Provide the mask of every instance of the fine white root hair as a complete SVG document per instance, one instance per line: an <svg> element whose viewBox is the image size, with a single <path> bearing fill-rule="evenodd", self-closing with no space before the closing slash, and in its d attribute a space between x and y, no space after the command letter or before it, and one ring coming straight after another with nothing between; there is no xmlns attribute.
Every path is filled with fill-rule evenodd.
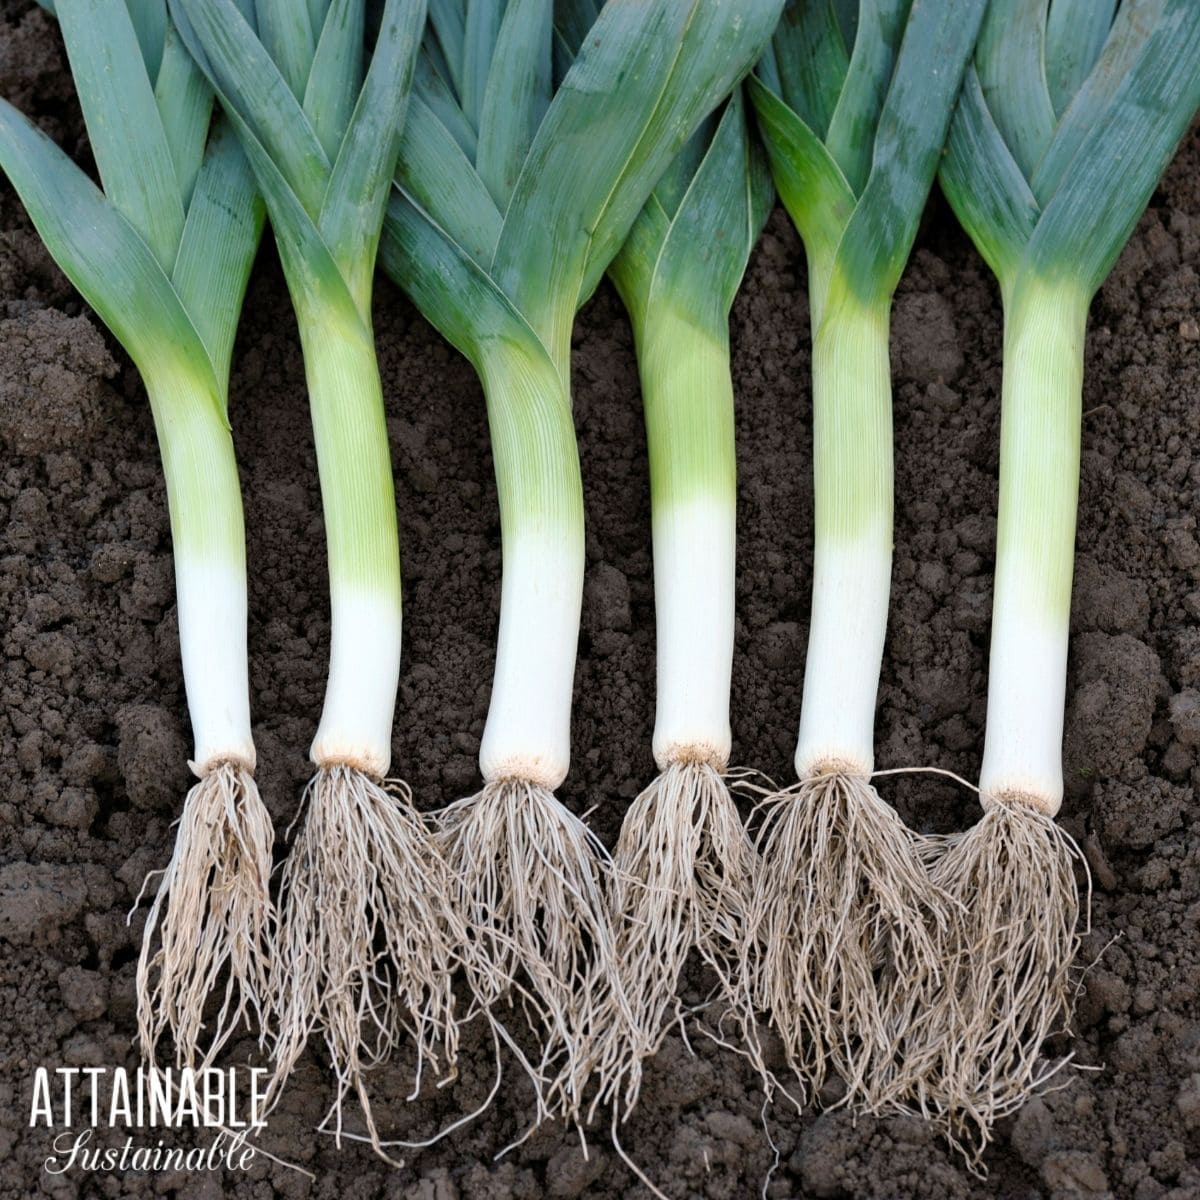
<svg viewBox="0 0 1200 1200"><path fill-rule="evenodd" d="M1032 1095L1045 1088L1070 1059L1047 1060L1042 1049L1047 1038L1068 1030L1075 987L1071 969L1079 948L1080 899L1073 866L1078 862L1086 873L1086 862L1072 838L1053 819L1016 797L988 796L983 817L972 829L930 847L930 873L935 882L961 902L950 930L948 995L953 999L953 1009L942 1008L918 1035L937 1060L927 1088L921 1096L921 1109L945 1126L950 1137L976 1161L990 1140L994 1122L1017 1111Z"/></svg>
<svg viewBox="0 0 1200 1200"><path fill-rule="evenodd" d="M757 1006L770 1013L790 1064L810 1096L819 1094L831 1069L845 1083L845 1103L874 1112L903 1110L929 1065L912 1050L910 1031L913 1020L938 1004L945 980L941 956L953 901L929 878L922 859L920 841L862 775L833 770L816 774L760 803L766 814L755 843L761 857L750 917L745 987Z"/></svg>
<svg viewBox="0 0 1200 1200"><path fill-rule="evenodd" d="M581 1123L587 1088L594 1081L602 1092L610 1090L609 1076L618 1066L602 1049L612 1046L611 1023L629 1020L615 965L615 937L605 897L614 873L610 855L581 820L564 807L547 787L517 777L487 782L481 791L436 813L437 837L450 871L457 909L473 940L474 962L468 964L467 977L480 1006L491 1009L505 993L516 997L539 1042L537 1060L522 1059L537 1093L538 1121L554 1116ZM492 1018L513 1050L518 1044L492 1012Z"/></svg>
<svg viewBox="0 0 1200 1200"><path fill-rule="evenodd" d="M159 1040L167 1033L173 1042L176 1065L197 1068L210 1066L230 1037L248 1020L262 1026L274 913L268 893L274 840L273 825L250 772L240 764L224 762L211 769L189 790L179 822L172 856L166 868L147 877L134 908L157 873L159 884L146 921L136 978L139 1041L148 1064L153 1068ZM227 968L221 1006L209 1029L204 1022L204 1006Z"/></svg>
<svg viewBox="0 0 1200 1200"><path fill-rule="evenodd" d="M336 1096L331 1112L335 1134L342 1131L342 1103L351 1092L358 1098L372 1147L385 1158L363 1075L384 1060L399 1041L410 1040L416 1056L414 1098L426 1072L445 1077L454 1071L459 1041L452 981L468 936L450 901L452 888L449 872L405 785L397 781L382 785L352 766L336 765L317 769L304 794L302 825L284 867L281 880L278 948L271 978L271 1005L276 1027L271 1095L273 1105L312 1032L322 1034L336 1077Z"/></svg>
<svg viewBox="0 0 1200 1200"><path fill-rule="evenodd" d="M626 816L614 855L618 874L612 898L617 929L617 963L622 990L629 1003L631 1023L615 1023L611 1028L624 1043L618 1054L625 1059L623 1069L612 1077L616 1091L610 1098L623 1120L635 1106L641 1085L643 1061L657 1053L671 1025L682 1016L676 991L687 956L693 947L717 977L716 1000L723 1002L743 1032L753 1030L753 1009L741 984L741 961L746 945L746 924L753 897L755 853L722 773L706 761L674 761L637 797Z"/></svg>

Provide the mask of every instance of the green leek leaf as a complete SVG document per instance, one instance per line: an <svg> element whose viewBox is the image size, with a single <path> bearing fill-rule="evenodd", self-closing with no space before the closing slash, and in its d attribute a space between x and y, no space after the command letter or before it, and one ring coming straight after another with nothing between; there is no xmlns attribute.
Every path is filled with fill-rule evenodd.
<svg viewBox="0 0 1200 1200"><path fill-rule="evenodd" d="M167 31L166 0L126 0L126 4L144 60L148 77L152 87L156 85L161 64Z"/></svg>
<svg viewBox="0 0 1200 1200"><path fill-rule="evenodd" d="M1094 66L1112 26L1117 0L1053 0L1047 19L1044 52L1047 86L1056 113L1061 116Z"/></svg>
<svg viewBox="0 0 1200 1200"><path fill-rule="evenodd" d="M824 141L854 191L859 194L867 181L877 125L912 0L862 0L857 28L857 35L842 88Z"/></svg>
<svg viewBox="0 0 1200 1200"><path fill-rule="evenodd" d="M551 89L552 0L509 0L496 40L480 118L476 168L500 210L505 210L534 136L549 106Z"/></svg>
<svg viewBox="0 0 1200 1200"><path fill-rule="evenodd" d="M986 104L974 66L969 66L949 135L946 156L940 175L941 185L958 217L994 273L1003 280L1017 267L1040 214L1040 206L1005 143Z"/></svg>
<svg viewBox="0 0 1200 1200"><path fill-rule="evenodd" d="M364 7L358 0L333 0L328 18L320 30L317 46L305 85L303 106L327 156L332 161L345 135L362 85L361 68L364 33Z"/></svg>
<svg viewBox="0 0 1200 1200"><path fill-rule="evenodd" d="M502 0L468 0L465 15L463 45L463 62L460 92L464 114L475 130L480 129L483 104L491 65L495 54L501 21L505 6Z"/></svg>
<svg viewBox="0 0 1200 1200"><path fill-rule="evenodd" d="M182 357L218 403L221 390L197 332L157 259L132 225L69 158L8 101L0 100L0 163L58 265L127 350L144 376L152 374L168 356Z"/></svg>
<svg viewBox="0 0 1200 1200"><path fill-rule="evenodd" d="M124 0L58 0L57 9L92 148L106 195L145 241L164 270L171 271L185 220L180 185L134 27Z"/></svg>
<svg viewBox="0 0 1200 1200"><path fill-rule="evenodd" d="M1051 197L1067 171L1086 133L1097 121L1141 52L1150 33L1163 13L1165 0L1127 0L1122 6L1103 51L1062 116L1052 141L1031 178L1032 191L1043 202Z"/></svg>
<svg viewBox="0 0 1200 1200"><path fill-rule="evenodd" d="M236 113L241 122L254 136L315 221L324 199L330 165L321 144L297 96L233 0L206 0L202 3L171 1L172 16L190 53L223 100L227 112Z"/></svg>
<svg viewBox="0 0 1200 1200"><path fill-rule="evenodd" d="M316 40L307 5L296 0L255 0L258 37L269 58L283 77L296 99L301 100L304 96L308 77L312 64Z"/></svg>
<svg viewBox="0 0 1200 1200"><path fill-rule="evenodd" d="M830 126L849 66L849 58L834 0L789 0L774 36L775 56L784 101L823 141Z"/></svg>
<svg viewBox="0 0 1200 1200"><path fill-rule="evenodd" d="M1055 112L1048 89L1044 65L1046 13L1050 0L992 0L979 35L976 63L983 94L1011 152L1028 179L1047 148L1056 122Z"/></svg>

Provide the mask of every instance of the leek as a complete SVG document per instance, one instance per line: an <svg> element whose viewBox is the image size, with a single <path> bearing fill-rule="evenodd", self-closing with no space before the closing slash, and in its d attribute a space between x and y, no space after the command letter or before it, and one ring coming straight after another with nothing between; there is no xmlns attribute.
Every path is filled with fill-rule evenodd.
<svg viewBox="0 0 1200 1200"><path fill-rule="evenodd" d="M725 779L731 750L729 705L734 635L736 488L729 312L748 260L772 206L774 191L764 154L752 136L740 88L720 116L706 121L658 184L609 271L631 317L641 378L650 469L657 639L657 690L653 753L661 774L636 798L624 821L614 858L620 875L616 904L622 922L618 953L622 983L633 1013L635 1042L623 1101L628 1111L637 1100L642 1059L657 1052L677 1007L675 988L692 946L715 972L723 1000L735 1004L755 867L754 852Z"/></svg>
<svg viewBox="0 0 1200 1200"><path fill-rule="evenodd" d="M765 815L756 843L762 857L751 913L745 988L756 1005L772 1014L790 1064L815 1094L832 1066L855 1102L879 1109L905 1093L923 1063L905 1054L905 1037L914 1012L940 995L939 932L948 906L925 872L920 843L872 788L874 714L886 627L893 535L892 436L888 344L890 306L936 169L956 96L983 12L984 0L863 0L852 25L848 6L822 0L791 2L750 87L777 188L806 246L812 336L815 535L811 623L795 766L800 783L762 802Z"/></svg>
<svg viewBox="0 0 1200 1200"><path fill-rule="evenodd" d="M248 1014L259 1014L266 989L266 948L273 919L268 893L274 834L254 781L255 752L250 725L246 635L247 595L243 512L228 418L228 382L232 342L263 219L251 174L228 126L219 120L210 132L211 94L166 18L164 2L127 7L123 0L57 0L57 13L104 192L13 107L0 100L0 163L56 262L129 353L147 389L167 483L184 681L195 746L190 766L198 780L186 797L172 858L162 875L148 918L137 972L138 1026L142 1051L153 1066L159 1041L169 1033L179 1066L208 1065ZM227 967L222 1003L204 1047L203 1004Z"/></svg>
<svg viewBox="0 0 1200 1200"><path fill-rule="evenodd" d="M588 1078L598 1076L601 1094L620 1075L630 1013L618 976L615 937L604 894L612 866L600 842L553 795L568 773L570 715L584 567L583 502L570 399L570 335L576 311L593 291L662 172L700 122L732 88L764 46L781 5L773 0L608 0L573 64L554 38L552 0L510 0L503 12L490 0L447 0L432 7L381 253L384 266L446 338L469 358L484 383L499 496L504 559L494 684L479 756L484 788L440 814L440 837L455 881L459 907L492 972L473 986L487 1004L515 986L538 1029L541 1058L527 1064L538 1088L540 1116L551 1110L578 1118Z"/></svg>
<svg viewBox="0 0 1200 1200"><path fill-rule="evenodd" d="M1089 302L1113 265L1200 103L1200 8L1190 0L1124 0L1114 18L1112 2L1024 0L993 0L954 117L940 182L956 213L999 281L1004 311L1004 371L1001 406L1000 488L986 734L979 785L984 817L973 829L954 839L932 868L935 879L963 902L955 959L953 1025L932 1025L926 1034L940 1056L927 1103L947 1117L954 1132L985 1146L994 1120L1014 1110L1061 1065L1040 1060L1042 1043L1069 1020L1079 903L1072 862L1079 851L1054 821L1063 797L1061 750L1080 451L1083 356Z"/></svg>
<svg viewBox="0 0 1200 1200"><path fill-rule="evenodd" d="M450 880L405 786L386 786L401 649L400 569L394 491L370 312L374 265L425 11L424 0L388 0L364 76L365 0L258 0L250 21L233 0L171 0L189 48L214 87L241 140L264 195L300 329L325 515L332 618L329 676L322 715L310 752L316 770L302 801L303 821L281 880L280 924L272 990L276 1093L314 1030L323 1034L338 1080L334 1111L351 1090L362 1106L373 1147L382 1151L363 1077L406 1029L416 1043L418 1081L425 1065L452 1070L457 1040L452 977L467 937L448 905Z"/></svg>

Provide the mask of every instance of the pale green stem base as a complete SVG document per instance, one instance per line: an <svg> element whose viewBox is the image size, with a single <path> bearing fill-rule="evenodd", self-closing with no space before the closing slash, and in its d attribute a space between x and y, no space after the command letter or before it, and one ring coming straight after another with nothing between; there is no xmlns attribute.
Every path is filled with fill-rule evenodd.
<svg viewBox="0 0 1200 1200"><path fill-rule="evenodd" d="M1032 278L1019 281L1006 298L998 524L986 739L980 783L984 795L1023 799L1048 815L1058 812L1063 792L1061 757L1070 605L1079 478L1083 355L1089 296L1073 285L1051 285Z"/></svg>

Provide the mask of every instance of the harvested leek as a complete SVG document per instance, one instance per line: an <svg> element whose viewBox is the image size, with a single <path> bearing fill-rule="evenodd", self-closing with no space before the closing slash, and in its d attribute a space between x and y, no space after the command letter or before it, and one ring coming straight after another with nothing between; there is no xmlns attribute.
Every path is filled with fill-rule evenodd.
<svg viewBox="0 0 1200 1200"><path fill-rule="evenodd" d="M634 1020L629 1080L622 1101L628 1110L637 1100L642 1059L657 1052L677 1006L675 994L685 959L693 946L715 973L725 1002L745 1002L738 983L755 867L754 852L725 779L731 750L729 703L734 637L736 506L734 403L730 363L729 312L749 257L775 198L769 168L747 122L753 120L739 88L721 114L704 123L656 186L609 272L631 316L640 371L650 465L657 638L657 700L653 750L660 773L627 812L616 850L619 972Z"/></svg>
<svg viewBox="0 0 1200 1200"><path fill-rule="evenodd" d="M1200 7L1190 0L1123 0L1114 18L1114 4L1078 0L1015 0L993 0L956 110L940 182L955 211L999 281L1005 318L998 524L986 733L980 781L983 820L952 842L934 866L933 879L962 901L952 991L957 1006L952 1026L933 1024L925 1033L940 1056L935 1085L924 1101L947 1115L954 1133L983 1147L995 1119L1013 1111L1062 1064L1042 1061L1042 1043L1069 1019L1079 902L1072 864L1078 850L1053 820L1064 798L1061 752L1080 451L1083 354L1089 302L1115 261L1200 103Z"/></svg>
<svg viewBox="0 0 1200 1200"><path fill-rule="evenodd" d="M846 6L823 0L794 0L750 86L777 188L806 245L813 351L813 423L816 526L811 624L795 765L800 783L762 802L766 814L756 842L763 860L754 895L745 988L758 1007L770 1011L792 1065L814 1093L831 1067L843 1078L853 1101L880 1108L904 1092L921 1064L905 1056L902 1045L913 1011L938 992L942 969L936 930L946 922L946 905L924 870L918 840L872 788L874 711L886 628L893 538L892 433L888 345L890 306L937 166L955 99L983 12L984 0L881 0Z"/></svg>
<svg viewBox="0 0 1200 1200"><path fill-rule="evenodd" d="M186 798L174 849L148 916L137 977L139 1035L144 1055L153 1064L159 1040L170 1034L177 1064L209 1064L246 1015L259 1016L267 985L265 953L272 920L268 891L274 834L254 781L255 753L250 724L246 635L247 597L244 528L240 490L227 413L230 356L245 287L262 228L262 213L250 172L231 130L220 120L210 129L212 95L166 16L165 2L127 7L124 0L57 0L57 13L104 192L14 108L0 100L0 163L57 263L129 353L145 384L155 423L168 493L184 681L195 746L190 767L199 779ZM202 1009L228 967L219 1014L206 1037Z"/></svg>

